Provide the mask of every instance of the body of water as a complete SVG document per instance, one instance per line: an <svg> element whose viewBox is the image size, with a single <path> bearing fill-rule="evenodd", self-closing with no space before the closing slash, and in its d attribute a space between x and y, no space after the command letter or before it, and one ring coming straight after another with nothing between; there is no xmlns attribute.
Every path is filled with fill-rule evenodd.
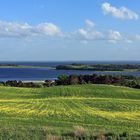
<svg viewBox="0 0 140 140"><path fill-rule="evenodd" d="M122 62L108 62L86 61L78 62L71 61L67 62L0 62L0 63L15 64L19 65L34 66L42 66L39 68L0 68L0 81L15 80L20 80L29 81L34 80L34 81L50 79L55 79L60 75L64 75L62 74L69 75L74 74L78 75L83 74L117 74L137 76L140 76L140 72L103 72L95 71L71 70L58 70L46 68L45 66L50 67L48 66L54 67L61 64L81 63L86 64L140 64L140 63L136 61L134 62L130 62L126 61ZM44 69L43 67L44 65Z"/></svg>

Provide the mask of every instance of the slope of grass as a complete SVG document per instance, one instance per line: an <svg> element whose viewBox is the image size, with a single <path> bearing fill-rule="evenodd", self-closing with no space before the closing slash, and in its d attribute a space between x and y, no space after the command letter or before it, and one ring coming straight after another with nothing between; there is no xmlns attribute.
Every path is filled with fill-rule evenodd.
<svg viewBox="0 0 140 140"><path fill-rule="evenodd" d="M112 132L121 132L140 133L140 90L123 87L119 87L104 85L76 85L74 86L61 86L55 87L34 89L32 88L20 88L4 87L0 87L0 125L3 128L14 129L14 131L18 131L16 129L24 131L29 128L35 128L39 129L47 128L47 132L52 130L58 133L62 133L64 131L68 131L72 130L74 126L82 126L87 129L94 132L98 130L99 131ZM33 129L36 134L40 132ZM43 134L45 130L43 129ZM22 129L20 128L22 125Z"/></svg>

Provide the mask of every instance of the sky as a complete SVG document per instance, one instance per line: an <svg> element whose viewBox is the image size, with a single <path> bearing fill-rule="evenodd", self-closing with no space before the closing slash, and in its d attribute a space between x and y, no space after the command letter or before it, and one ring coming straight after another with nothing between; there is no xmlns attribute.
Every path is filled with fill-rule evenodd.
<svg viewBox="0 0 140 140"><path fill-rule="evenodd" d="M10 0L0 0L0 61L67 61L76 60L105 61L136 60L140 61L140 4L140 0L134 0L136 1L128 0Z"/></svg>

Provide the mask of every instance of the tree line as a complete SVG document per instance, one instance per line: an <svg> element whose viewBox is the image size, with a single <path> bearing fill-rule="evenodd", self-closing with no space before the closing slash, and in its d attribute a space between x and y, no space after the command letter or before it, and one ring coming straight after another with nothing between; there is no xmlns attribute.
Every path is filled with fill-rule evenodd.
<svg viewBox="0 0 140 140"><path fill-rule="evenodd" d="M44 83L26 82L26 83L22 81L18 81L16 80L12 81L0 82L0 85L6 86L19 87L29 87L38 88L54 86L64 85L68 85L85 84L106 84L110 85L125 86L133 88L137 88L140 89L140 77L129 76L119 75L100 75L94 74L92 75L61 75L55 80L45 80Z"/></svg>
<svg viewBox="0 0 140 140"><path fill-rule="evenodd" d="M112 85L125 86L133 88L137 88L140 89L140 77L129 76L119 75L100 75L94 74L92 75L69 75L71 76L62 75L58 77L58 80L56 80L56 84L59 85L65 85L82 84L105 84Z"/></svg>
<svg viewBox="0 0 140 140"><path fill-rule="evenodd" d="M134 65L130 64L132 65L128 64L93 64L95 65L91 64L93 65L87 64L82 64L72 63L74 64L64 65L60 65L56 66L56 69L59 70L86 70L101 71L118 71L131 70L129 69L134 70L140 70L140 65L136 65L136 64Z"/></svg>

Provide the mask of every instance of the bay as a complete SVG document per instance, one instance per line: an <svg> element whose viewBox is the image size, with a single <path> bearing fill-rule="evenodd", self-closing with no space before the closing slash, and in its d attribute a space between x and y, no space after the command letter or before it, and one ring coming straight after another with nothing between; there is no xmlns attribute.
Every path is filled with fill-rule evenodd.
<svg viewBox="0 0 140 140"><path fill-rule="evenodd" d="M132 62L134 61L127 62L129 61L119 61L115 62L107 61L109 62L101 61L69 61L65 62L0 62L2 65L2 63L22 65L31 66L37 66L39 67L29 68L0 68L0 81L15 80L32 81L40 81L50 79L55 79L60 75L64 75L62 74L68 75L75 74L73 75L88 74L115 74L120 75L118 74L125 75L140 76L140 72L139 71L129 72L102 72L96 71L78 70L59 70L47 68L48 67L54 67L58 65L75 63L88 64L140 64L138 61Z"/></svg>

